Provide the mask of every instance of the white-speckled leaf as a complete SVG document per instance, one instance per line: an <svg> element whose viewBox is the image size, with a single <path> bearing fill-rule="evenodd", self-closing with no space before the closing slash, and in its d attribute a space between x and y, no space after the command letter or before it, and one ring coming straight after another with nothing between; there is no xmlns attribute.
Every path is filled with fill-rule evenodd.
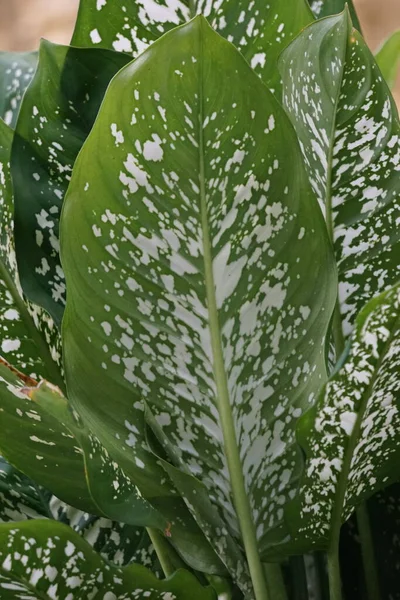
<svg viewBox="0 0 400 600"><path fill-rule="evenodd" d="M297 417L310 405L325 377L324 341L335 297L336 273L323 220L307 181L295 135L286 114L235 48L212 30L201 16L168 34L117 75L111 83L93 129L76 162L63 213L61 247L68 288L68 299L63 328L65 362L71 401L113 457L131 475L145 494L165 493L165 474L145 445L143 426L143 399L159 424L176 449L183 469L202 480L233 537L240 536L229 471L226 444L238 448L238 477L243 477L261 550L279 537L285 502L294 494L301 469L301 456L294 442ZM233 431L225 430L230 420Z"/></svg>
<svg viewBox="0 0 400 600"><path fill-rule="evenodd" d="M320 19L327 16L335 15L343 11L347 4L350 11L351 17L354 25L360 32L361 30L360 23L357 14L356 10L354 6L353 0L309 0L309 3L314 14L317 19Z"/></svg>
<svg viewBox="0 0 400 600"><path fill-rule="evenodd" d="M49 317L42 309L26 302L23 296L17 270L14 246L13 203L13 191L10 170L10 156L13 132L0 118L0 357L10 363L15 367L34 377L42 376L50 379L62 386L63 382L59 366L61 357L60 352L60 341L53 323Z"/></svg>
<svg viewBox="0 0 400 600"><path fill-rule="evenodd" d="M312 184L326 213L328 228L332 231L339 274L339 292L344 334L349 335L356 315L370 298L395 284L400 276L400 244L399 240L400 206L400 124L395 103L369 50L359 33L352 28L349 14L346 10L342 15L324 19L305 29L283 54L280 65L284 82L285 106L295 127L302 146L306 164Z"/></svg>
<svg viewBox="0 0 400 600"><path fill-rule="evenodd" d="M59 258L59 218L64 197L70 178L75 159L93 124L107 85L115 73L130 60L124 55L104 50L70 48L42 41L39 54L39 63L35 76L24 97L17 123L11 156L11 168L14 185L15 209L15 242L18 266L22 289L28 298L48 311L60 325L65 303L65 281Z"/></svg>
<svg viewBox="0 0 400 600"><path fill-rule="evenodd" d="M216 596L211 588L203 588L195 577L187 571L181 570L168 579L160 581L148 570L137 564L122 568L112 565L101 558L85 540L67 526L48 520L44 521L32 520L24 523L12 524L0 524L0 591L2 600L12 600L54 598L65 600L124 600L141 600L145 598L152 600L215 600Z"/></svg>
<svg viewBox="0 0 400 600"><path fill-rule="evenodd" d="M397 286L370 301L357 318L348 355L338 372L332 376L315 407L301 419L299 426L299 439L306 451L307 457L305 474L301 486L299 496L291 508L292 531L303 549L327 546L330 538L350 516L356 506L381 488L398 479L398 468L400 457L400 394L399 390L400 354L400 287Z"/></svg>
<svg viewBox="0 0 400 600"><path fill-rule="evenodd" d="M20 105L25 91L32 79L37 65L38 56L37 52L0 52L0 117L4 120L6 124L14 128L17 120Z"/></svg>
<svg viewBox="0 0 400 600"><path fill-rule="evenodd" d="M236 46L263 80L280 96L280 78L277 68L277 57L299 31L314 19L306 0L271 0L267 2L260 0L251 1L245 0L198 0L182 2L181 0L128 0L123 4L110 0L81 0L79 13L71 45L104 47L131 54L136 57L154 41L167 31L187 21L197 14L203 14L209 21L213 28Z"/></svg>

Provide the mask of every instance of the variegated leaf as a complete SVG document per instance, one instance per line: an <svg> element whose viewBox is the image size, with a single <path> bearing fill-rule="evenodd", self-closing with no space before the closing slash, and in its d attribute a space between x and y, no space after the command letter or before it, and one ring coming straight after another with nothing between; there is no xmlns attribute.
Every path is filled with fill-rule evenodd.
<svg viewBox="0 0 400 600"><path fill-rule="evenodd" d="M256 72L280 96L280 79L276 64L280 53L300 30L314 19L306 0L272 0L267 3L262 0L251 2L244 0L196 0L192 1L172 0L153 0L149 3L145 0L128 0L125 4L104 0L81 0L78 18L71 45L105 47L137 56L164 33L175 27L188 21L197 14L203 14L209 21L213 28L239 48Z"/></svg>
<svg viewBox="0 0 400 600"><path fill-rule="evenodd" d="M63 213L61 251L69 290L63 330L66 371L72 403L116 461L125 467L146 495L164 492L164 474L145 445L143 426L143 399L177 452L181 468L200 479L233 538L240 536L239 518L232 502L242 484L260 551L280 539L284 504L295 492L301 467L301 456L294 443L297 418L311 403L325 377L324 342L336 291L335 269L323 220L310 190L295 137L285 113L238 52L199 17L165 36L113 78L93 129L76 162ZM77 235L68 235L73 226Z"/></svg>
<svg viewBox="0 0 400 600"><path fill-rule="evenodd" d="M347 10L341 15L325 19L307 27L283 54L280 65L284 83L285 106L298 134L311 181L326 214L327 225L332 234L339 271L339 292L344 334L349 335L356 315L371 297L395 284L400 276L400 246L399 239L400 207L400 124L395 103L369 50L359 33L352 28L349 14Z"/></svg>
<svg viewBox="0 0 400 600"><path fill-rule="evenodd" d="M49 520L43 521L36 520L15 524L0 524L0 588L2 600L56 598L67 600L119 600L147 598L151 600L216 600L215 592L209 587L204 588L199 584L197 579L187 571L181 570L168 579L160 581L148 570L142 566L135 564L123 568L112 565L105 561L76 533L69 527Z"/></svg>
<svg viewBox="0 0 400 600"><path fill-rule="evenodd" d="M14 128L17 120L20 105L25 91L32 79L36 68L38 57L37 52L0 52L0 117L4 120L6 124Z"/></svg>
<svg viewBox="0 0 400 600"><path fill-rule="evenodd" d="M15 207L15 233L17 260L22 287L28 298L45 308L60 325L65 302L65 281L59 258L59 218L63 200L70 178L75 159L93 123L106 88L111 78L129 59L123 55L105 50L85 50L55 45L42 40L37 72L23 100L16 129L11 158L11 166L14 185Z"/></svg>
<svg viewBox="0 0 400 600"><path fill-rule="evenodd" d="M327 546L330 538L338 532L342 522L348 519L356 506L375 492L398 478L398 466L400 458L400 397L399 386L400 348L400 287L397 286L370 301L357 318L349 352L343 365L327 384L317 405L301 419L299 426L299 438L307 454L306 469L298 497L291 508L290 515L293 533L302 548Z"/></svg>

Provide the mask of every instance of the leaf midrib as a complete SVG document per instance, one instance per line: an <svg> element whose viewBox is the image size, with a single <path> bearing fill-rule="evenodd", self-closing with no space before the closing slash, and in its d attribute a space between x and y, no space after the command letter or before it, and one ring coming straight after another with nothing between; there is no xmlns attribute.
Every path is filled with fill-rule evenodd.
<svg viewBox="0 0 400 600"><path fill-rule="evenodd" d="M231 406L227 378L224 361L214 280L212 250L207 211L207 199L205 177L205 149L203 129L204 114L203 65L204 56L203 47L203 32L205 20L201 19L199 29L199 113L198 117L199 135L199 170L201 223L203 238L204 272L213 366L216 388L216 401L224 443L224 450L227 461L233 499L252 580L256 600L269 600L263 568L258 550L256 532L249 500L247 495Z"/></svg>

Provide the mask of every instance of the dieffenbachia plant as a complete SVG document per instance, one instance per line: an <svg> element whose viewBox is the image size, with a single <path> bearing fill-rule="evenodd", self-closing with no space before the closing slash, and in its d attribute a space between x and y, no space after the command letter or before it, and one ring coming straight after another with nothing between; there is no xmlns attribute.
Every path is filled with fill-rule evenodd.
<svg viewBox="0 0 400 600"><path fill-rule="evenodd" d="M15 130L0 122L0 274L4 291L0 296L0 465L0 597L118 600L130 598L264 600L326 599L323 560L288 556L327 552L331 600L341 599L338 547L341 525L356 511L367 582L359 598L380 599L366 499L398 479L399 444L398 399L399 279L398 203L399 125L396 107L379 69L357 30L343 1L238 2L167 0L82 0L70 48L42 42L36 71L25 94L5 84L3 116ZM15 64L25 56L3 57ZM6 116L8 103L16 113Z"/></svg>

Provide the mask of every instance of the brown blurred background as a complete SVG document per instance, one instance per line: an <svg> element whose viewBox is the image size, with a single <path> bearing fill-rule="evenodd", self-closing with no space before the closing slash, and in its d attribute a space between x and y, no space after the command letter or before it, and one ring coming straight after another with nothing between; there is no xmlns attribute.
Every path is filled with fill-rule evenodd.
<svg viewBox="0 0 400 600"><path fill-rule="evenodd" d="M41 36L54 42L63 43L69 42L74 23L79 0L0 0L0 49L9 50L29 50L37 47ZM354 0L362 25L365 38L373 50L394 30L400 28L400 0ZM397 85L397 98L400 102L400 85Z"/></svg>

